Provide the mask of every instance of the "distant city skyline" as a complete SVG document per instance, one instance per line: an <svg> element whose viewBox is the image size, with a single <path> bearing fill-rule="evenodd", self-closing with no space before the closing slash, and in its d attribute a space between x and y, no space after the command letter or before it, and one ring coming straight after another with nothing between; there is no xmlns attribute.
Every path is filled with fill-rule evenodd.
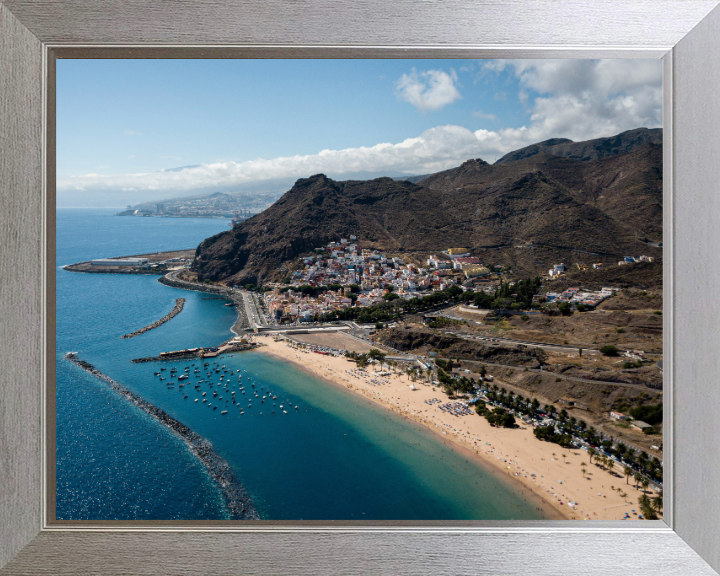
<svg viewBox="0 0 720 576"><path fill-rule="evenodd" d="M481 158L491 163L509 151L550 138L561 137L578 141L607 136L638 127L654 128L662 126L662 64L657 60L114 60L59 60L57 64L57 167L58 205L119 206L220 190L286 187L286 181L322 172L331 176L423 174L453 167L470 158Z"/></svg>

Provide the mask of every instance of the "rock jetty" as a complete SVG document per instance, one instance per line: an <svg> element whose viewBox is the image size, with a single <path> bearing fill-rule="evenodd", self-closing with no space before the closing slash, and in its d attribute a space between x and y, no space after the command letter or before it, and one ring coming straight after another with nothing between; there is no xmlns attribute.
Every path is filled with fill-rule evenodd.
<svg viewBox="0 0 720 576"><path fill-rule="evenodd" d="M119 383L98 370L89 363L79 358L75 352L69 352L64 356L67 360L106 383L115 391L130 401L147 414L155 419L178 435L186 444L190 450L205 467L209 474L219 486L225 498L227 506L233 519L241 520L254 519L260 518L245 489L237 480L229 464L215 452L211 443L180 422L176 420L163 411L129 390Z"/></svg>
<svg viewBox="0 0 720 576"><path fill-rule="evenodd" d="M164 317L157 321L149 325L131 333L123 335L121 338L131 338L155 328L170 320L171 319L182 311L186 300L183 298L178 298L174 307L171 312Z"/></svg>

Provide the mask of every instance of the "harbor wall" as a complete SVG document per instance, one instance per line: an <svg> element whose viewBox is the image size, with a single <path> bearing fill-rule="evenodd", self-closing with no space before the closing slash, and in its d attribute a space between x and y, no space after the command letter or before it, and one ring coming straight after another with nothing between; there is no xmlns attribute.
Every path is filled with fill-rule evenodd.
<svg viewBox="0 0 720 576"><path fill-rule="evenodd" d="M136 336L153 329L163 324L171 319L182 311L186 300L183 298L178 298L172 311L159 320L134 332L120 336L124 339Z"/></svg>
<svg viewBox="0 0 720 576"><path fill-rule="evenodd" d="M239 520L254 519L260 518L245 489L237 480L228 462L218 455L210 442L180 422L170 416L162 410L151 404L116 381L98 370L91 364L80 359L75 353L70 352L65 355L66 359L110 386L110 388L134 404L145 413L172 431L184 441L192 453L196 456L219 487L225 498L228 509L233 519Z"/></svg>

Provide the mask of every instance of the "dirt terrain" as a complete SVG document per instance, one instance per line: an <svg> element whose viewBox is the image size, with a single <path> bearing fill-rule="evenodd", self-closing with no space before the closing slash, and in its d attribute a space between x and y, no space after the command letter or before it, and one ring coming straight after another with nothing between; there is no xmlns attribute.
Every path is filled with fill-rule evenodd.
<svg viewBox="0 0 720 576"><path fill-rule="evenodd" d="M641 404L655 404L662 401L663 396L661 391L649 389L643 390L604 384L603 385L569 381L550 374L543 374L486 366L487 372L494 376L494 384L525 397L537 398L541 405L550 404L559 409L564 408L570 415L615 437L638 446L655 456L661 457L662 451L651 447L662 447L662 434L646 435L624 423L609 420L608 411L615 410L622 411ZM580 407L568 406L563 400L574 402ZM470 368L470 365L462 365L459 370Z"/></svg>
<svg viewBox="0 0 720 576"><path fill-rule="evenodd" d="M342 349L359 353L368 353L372 348L372 346L357 339L353 338L342 332L335 332L329 333L324 333L294 334L288 336L293 340L300 343Z"/></svg>
<svg viewBox="0 0 720 576"><path fill-rule="evenodd" d="M488 326L487 330L508 338L567 345L586 348L599 348L610 343L623 350L641 350L645 352L658 355L662 354L662 343L663 321L662 315L656 313L656 309L633 309L629 306L621 308L627 303L617 302L612 298L599 306L597 311L577 312L570 316L529 315L524 320L522 316L512 316L493 326Z"/></svg>

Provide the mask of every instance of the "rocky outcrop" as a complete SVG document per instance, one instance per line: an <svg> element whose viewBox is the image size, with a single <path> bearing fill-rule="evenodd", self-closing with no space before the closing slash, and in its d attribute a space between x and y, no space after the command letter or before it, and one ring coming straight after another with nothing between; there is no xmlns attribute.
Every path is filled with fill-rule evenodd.
<svg viewBox="0 0 720 576"><path fill-rule="evenodd" d="M538 348L522 348L514 346L491 346L436 332L407 327L384 330L378 334L378 340L383 344L403 352L436 351L441 357L465 360L482 361L493 363L539 368L545 360L546 356L545 352Z"/></svg>

